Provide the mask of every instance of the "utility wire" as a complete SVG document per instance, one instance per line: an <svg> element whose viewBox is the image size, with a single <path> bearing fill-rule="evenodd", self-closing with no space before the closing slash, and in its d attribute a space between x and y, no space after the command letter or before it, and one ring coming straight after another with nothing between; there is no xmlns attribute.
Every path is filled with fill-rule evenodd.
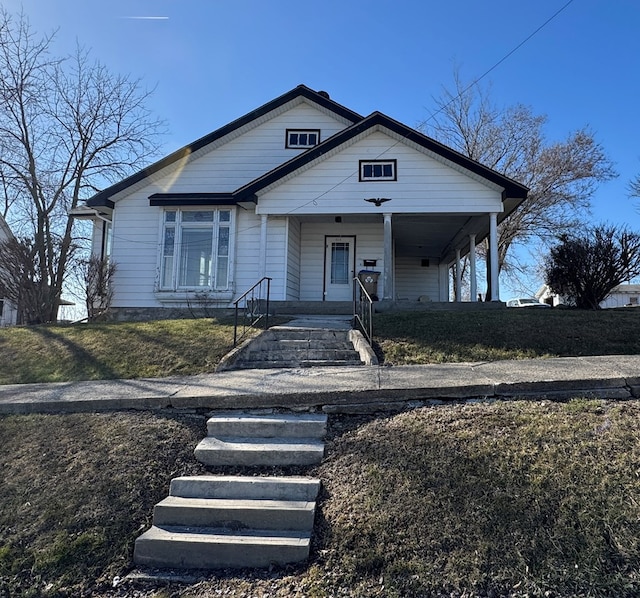
<svg viewBox="0 0 640 598"><path fill-rule="evenodd" d="M418 127L424 126L428 121L432 119L451 104L457 100L504 62L523 46L551 22L570 5L575 1L569 0L565 4L516 46L466 87L447 103L419 124Z"/></svg>
<svg viewBox="0 0 640 598"><path fill-rule="evenodd" d="M446 104L442 106L425 120L418 124L417 128L423 127L428 121L432 119L472 88L508 59L557 17L575 1L569 0L567 2L523 40L489 68L481 75L475 79ZM308 205L312 204L317 205L317 201L323 197L355 175L356 170L348 176L314 198L314 199L294 208L282 216L292 214ZM379 158L394 147L400 144L402 140L398 140L383 152L376 157ZM156 245L158 244L130 239L126 239L127 241L134 242L144 245ZM239 233L254 229L258 229L260 225L252 225L238 232ZM118 235L114 235L114 238L118 238L125 239Z"/></svg>

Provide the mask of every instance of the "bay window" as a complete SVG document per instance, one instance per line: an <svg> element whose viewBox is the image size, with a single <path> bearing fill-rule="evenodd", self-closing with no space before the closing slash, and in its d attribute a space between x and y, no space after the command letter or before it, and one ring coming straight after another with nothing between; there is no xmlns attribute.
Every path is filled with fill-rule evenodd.
<svg viewBox="0 0 640 598"><path fill-rule="evenodd" d="M227 290L229 286L229 269L230 263L232 211L228 209L210 209L206 210L164 210L163 222L160 285L160 290Z"/></svg>

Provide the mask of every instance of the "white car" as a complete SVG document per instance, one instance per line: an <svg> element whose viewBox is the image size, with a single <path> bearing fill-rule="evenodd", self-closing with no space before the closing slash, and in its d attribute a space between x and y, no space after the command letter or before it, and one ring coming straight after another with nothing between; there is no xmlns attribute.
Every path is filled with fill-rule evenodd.
<svg viewBox="0 0 640 598"><path fill-rule="evenodd" d="M533 298L518 298L507 301L506 305L507 307L528 308L550 308L551 306L545 303L542 303L537 300Z"/></svg>

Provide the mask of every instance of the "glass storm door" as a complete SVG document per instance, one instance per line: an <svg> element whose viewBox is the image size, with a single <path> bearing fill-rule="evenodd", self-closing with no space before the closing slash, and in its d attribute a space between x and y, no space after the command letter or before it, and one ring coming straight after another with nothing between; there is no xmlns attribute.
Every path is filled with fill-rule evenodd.
<svg viewBox="0 0 640 598"><path fill-rule="evenodd" d="M353 297L354 257L355 237L344 237L326 237L325 250L325 292L324 297L326 301L351 301Z"/></svg>

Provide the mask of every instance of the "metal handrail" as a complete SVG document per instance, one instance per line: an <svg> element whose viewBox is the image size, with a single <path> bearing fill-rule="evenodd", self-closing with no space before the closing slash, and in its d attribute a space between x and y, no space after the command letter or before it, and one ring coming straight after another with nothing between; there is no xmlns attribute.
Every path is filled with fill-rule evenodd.
<svg viewBox="0 0 640 598"><path fill-rule="evenodd" d="M354 322L361 331L370 345L372 344L373 332L372 320L373 308L373 300L358 277L354 277L354 296ZM359 299L357 298L359 290Z"/></svg>
<svg viewBox="0 0 640 598"><path fill-rule="evenodd" d="M245 335L248 329L253 328L260 320L264 318L264 329L268 329L270 290L270 283L272 279L265 276L233 302L234 306L234 348ZM242 311L242 333L238 338L239 316L240 309ZM265 281L266 283L266 298L262 298ZM244 300L244 306L240 305Z"/></svg>

